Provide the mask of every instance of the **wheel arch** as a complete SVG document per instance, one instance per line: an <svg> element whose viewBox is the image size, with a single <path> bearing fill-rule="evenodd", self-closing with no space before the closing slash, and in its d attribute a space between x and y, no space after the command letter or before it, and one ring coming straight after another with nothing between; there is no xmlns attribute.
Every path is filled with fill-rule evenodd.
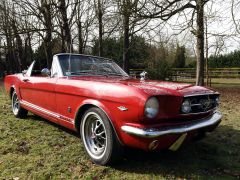
<svg viewBox="0 0 240 180"><path fill-rule="evenodd" d="M14 85L13 84L10 88L9 93L10 100L11 99L13 94L14 90L16 90Z"/></svg>
<svg viewBox="0 0 240 180"><path fill-rule="evenodd" d="M120 144L124 145L123 144L120 138L119 137L114 125L114 123L112 119L109 114L109 112L105 106L101 103L95 100L89 100L91 101L86 101L80 105L76 113L75 118L74 125L77 132L79 132L80 128L80 124L81 124L82 117L86 111L92 107L95 107L101 109L106 115L107 116L114 131L116 136L120 143Z"/></svg>

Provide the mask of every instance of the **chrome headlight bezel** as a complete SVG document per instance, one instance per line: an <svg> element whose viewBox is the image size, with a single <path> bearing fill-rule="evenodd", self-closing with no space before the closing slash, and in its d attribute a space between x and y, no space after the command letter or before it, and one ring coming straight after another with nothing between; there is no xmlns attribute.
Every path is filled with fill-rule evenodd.
<svg viewBox="0 0 240 180"><path fill-rule="evenodd" d="M181 112L185 114L190 113L192 109L191 108L191 103L190 99L184 99L184 101L182 103L181 108Z"/></svg>
<svg viewBox="0 0 240 180"><path fill-rule="evenodd" d="M215 99L215 106L218 107L219 107L220 99L220 97L218 95Z"/></svg>
<svg viewBox="0 0 240 180"><path fill-rule="evenodd" d="M144 109L144 115L148 118L152 119L156 117L158 115L159 111L159 102L157 98L155 97L151 97L146 101Z"/></svg>

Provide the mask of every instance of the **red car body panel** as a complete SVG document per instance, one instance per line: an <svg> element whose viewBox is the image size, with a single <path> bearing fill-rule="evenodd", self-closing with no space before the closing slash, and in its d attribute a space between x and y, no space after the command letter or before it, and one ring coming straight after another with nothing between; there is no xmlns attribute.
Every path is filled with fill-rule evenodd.
<svg viewBox="0 0 240 180"><path fill-rule="evenodd" d="M130 125L135 127L146 128L151 127L156 128L160 127L184 124L188 120L197 120L208 116L212 114L213 110L204 113L184 115L179 113L183 98L185 95L215 93L214 91L203 87L171 82L151 81L150 80L142 81L134 79L114 77L94 76L79 76L54 78L46 77L26 77L22 74L10 75L5 77L5 87L8 94L11 94L11 88L15 89L20 99L21 106L28 110L45 118L68 128L77 131L79 127L76 126L79 119L77 115L80 109L87 105L92 105L101 108L108 116L114 128L118 138L123 145L149 150L149 144L154 140L150 138L143 138L122 132L121 127L125 125ZM160 113L153 119L149 119L145 117L144 112L145 101L152 96L156 96L159 100ZM155 138L161 142L157 149L168 148L180 135L176 134L174 135L167 135ZM192 139L196 131L191 131L188 135L187 139ZM121 106L127 107L127 111L121 111L117 108Z"/></svg>

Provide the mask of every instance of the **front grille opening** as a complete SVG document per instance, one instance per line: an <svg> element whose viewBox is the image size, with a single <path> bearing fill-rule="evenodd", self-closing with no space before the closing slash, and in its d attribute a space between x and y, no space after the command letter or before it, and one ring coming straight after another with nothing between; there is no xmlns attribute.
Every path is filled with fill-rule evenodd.
<svg viewBox="0 0 240 180"><path fill-rule="evenodd" d="M210 110L214 109L218 106L219 100L219 94L211 94L207 95L200 95L196 96L184 97L183 102L186 100L189 100L190 102L191 109L190 112L186 113L183 112L181 107L180 109L180 113L183 114L197 113L206 112Z"/></svg>

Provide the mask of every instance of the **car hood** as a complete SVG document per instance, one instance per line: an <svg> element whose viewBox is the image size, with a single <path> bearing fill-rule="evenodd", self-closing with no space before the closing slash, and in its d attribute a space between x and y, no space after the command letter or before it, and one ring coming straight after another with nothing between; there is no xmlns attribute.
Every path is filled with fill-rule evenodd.
<svg viewBox="0 0 240 180"><path fill-rule="evenodd" d="M198 94L206 94L213 93L215 92L205 87L199 86L195 86L191 84L183 83L172 82L164 81L156 81L150 80L142 81L138 80L137 82L128 82L128 85L136 87L142 90L146 93L152 95L167 95L182 96Z"/></svg>
<svg viewBox="0 0 240 180"><path fill-rule="evenodd" d="M137 89L149 95L168 95L181 96L199 94L205 94L214 93L214 91L208 88L200 86L195 86L191 84L165 81L147 80L142 81L138 79L127 78L111 77L92 77L84 76L78 77L80 76L76 77L71 77L71 79L80 80L92 81L99 82L115 84L119 84Z"/></svg>

